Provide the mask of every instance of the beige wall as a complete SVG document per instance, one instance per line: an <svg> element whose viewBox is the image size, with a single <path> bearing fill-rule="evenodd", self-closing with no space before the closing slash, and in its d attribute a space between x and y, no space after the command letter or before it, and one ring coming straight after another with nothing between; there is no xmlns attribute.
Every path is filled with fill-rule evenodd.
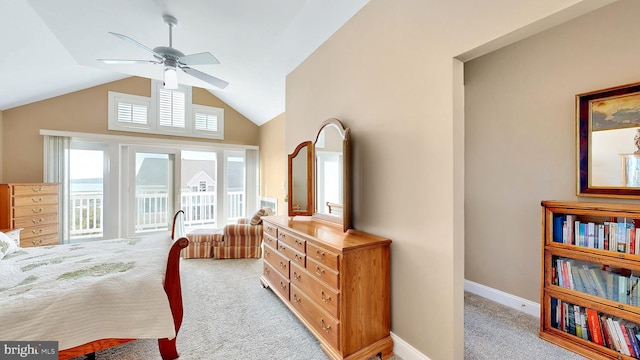
<svg viewBox="0 0 640 360"><path fill-rule="evenodd" d="M286 117L284 112L260 127L260 195L278 199L278 213L284 215L288 214L288 203L284 201L287 193L287 184L288 158L285 149L285 131Z"/></svg>
<svg viewBox="0 0 640 360"><path fill-rule="evenodd" d="M291 153L299 142L313 139L322 121L331 117L340 118L353 132L354 228L391 238L392 314L392 332L431 359L462 359L464 355L463 311L464 243L464 128L462 78L462 65L455 57L581 1L529 0L516 2L503 0L438 2L410 0L389 1L371 0L367 5L287 77L286 100L286 152Z"/></svg>
<svg viewBox="0 0 640 360"><path fill-rule="evenodd" d="M576 148L575 94L640 81L640 48L637 44L640 33L637 16L640 11L640 2L633 0L621 0L612 5L467 63L465 67L466 115L466 152L465 275L467 279L539 303L541 238L540 200L576 200ZM581 197L580 201L622 201ZM632 136L628 145L633 146Z"/></svg>
<svg viewBox="0 0 640 360"><path fill-rule="evenodd" d="M137 133L111 131L107 130L108 98L108 91L113 91L144 96L150 96L151 83L149 79L133 77L121 80L3 111L3 127L2 146L4 154L2 165L5 182L38 182L43 180L43 137L39 133L40 129L135 136L145 136ZM259 144L259 127L205 90L194 88L192 96L193 103L212 106L225 107L225 143L255 145ZM222 142L218 140L207 140L192 138L183 138L192 141ZM149 135L149 137L168 138L167 136L159 136Z"/></svg>

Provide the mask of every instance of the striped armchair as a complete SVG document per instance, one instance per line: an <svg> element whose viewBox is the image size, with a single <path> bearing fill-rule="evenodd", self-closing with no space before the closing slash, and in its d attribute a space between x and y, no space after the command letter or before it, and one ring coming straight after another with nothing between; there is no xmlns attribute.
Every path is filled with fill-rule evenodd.
<svg viewBox="0 0 640 360"><path fill-rule="evenodd" d="M255 225L251 225L249 218L238 219L238 224L232 224L224 226L222 239L213 243L213 257L217 259L250 258L259 258L263 255L261 246L263 234L263 228L262 223Z"/></svg>

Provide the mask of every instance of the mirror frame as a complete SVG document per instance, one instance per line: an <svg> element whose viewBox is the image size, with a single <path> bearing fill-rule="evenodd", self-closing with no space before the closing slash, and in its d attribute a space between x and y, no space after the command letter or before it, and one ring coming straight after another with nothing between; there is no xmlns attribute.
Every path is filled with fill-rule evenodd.
<svg viewBox="0 0 640 360"><path fill-rule="evenodd" d="M640 188L622 187L592 186L590 180L592 175L591 170L592 151L591 144L591 102L597 100L602 100L632 94L640 91L640 82L631 84L593 91L576 95L577 148L577 196L603 197L618 198L640 198Z"/></svg>
<svg viewBox="0 0 640 360"><path fill-rule="evenodd" d="M322 123L313 143L313 173L313 177L314 213L311 217L343 225L343 231L345 232L352 227L352 209L351 188L352 184L351 173L351 148L350 129L345 127L339 119L331 118L326 120ZM315 150L315 146L323 130L328 126L332 126L336 127L343 139L343 214L340 216L317 212L317 204L315 200L317 192L317 177Z"/></svg>
<svg viewBox="0 0 640 360"><path fill-rule="evenodd" d="M288 155L288 212L289 216L308 216L312 215L314 210L313 197L313 161L314 157L312 142L309 140L298 145L294 151L294 152ZM298 156L300 151L307 146L306 166L307 186L306 192L307 200L307 208L303 211L293 211L293 160Z"/></svg>

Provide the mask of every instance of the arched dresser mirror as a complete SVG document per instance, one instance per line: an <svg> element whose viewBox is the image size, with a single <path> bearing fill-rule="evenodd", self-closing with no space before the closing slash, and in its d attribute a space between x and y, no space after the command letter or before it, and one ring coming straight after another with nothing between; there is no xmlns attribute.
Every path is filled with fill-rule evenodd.
<svg viewBox="0 0 640 360"><path fill-rule="evenodd" d="M288 193L289 197L288 202L288 212L289 216L310 216L313 212L313 192L312 177L313 149L311 140L298 145L293 153L288 155Z"/></svg>
<svg viewBox="0 0 640 360"><path fill-rule="evenodd" d="M318 133L313 147L314 159L314 196L315 210L313 217L336 223L342 224L344 232L351 228L351 171L350 148L350 129L345 127L339 120L332 118L323 122Z"/></svg>

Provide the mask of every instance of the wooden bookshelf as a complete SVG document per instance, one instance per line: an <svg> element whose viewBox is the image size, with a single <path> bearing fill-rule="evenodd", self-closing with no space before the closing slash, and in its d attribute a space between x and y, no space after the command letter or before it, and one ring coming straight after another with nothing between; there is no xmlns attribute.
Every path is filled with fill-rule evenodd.
<svg viewBox="0 0 640 360"><path fill-rule="evenodd" d="M548 201L542 201L542 252L540 337L551 342L592 359L629 359L640 358L640 205L624 204Z"/></svg>

